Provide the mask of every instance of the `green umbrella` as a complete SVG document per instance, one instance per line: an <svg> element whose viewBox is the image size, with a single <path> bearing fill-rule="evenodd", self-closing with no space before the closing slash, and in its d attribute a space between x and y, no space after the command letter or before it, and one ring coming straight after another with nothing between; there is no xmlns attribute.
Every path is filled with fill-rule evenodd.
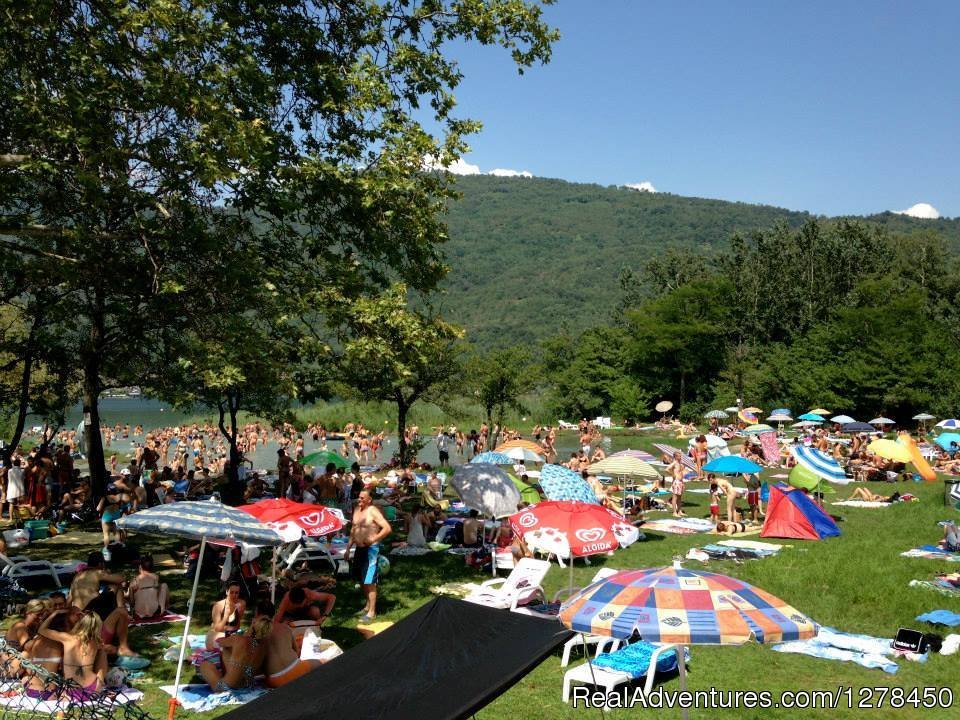
<svg viewBox="0 0 960 720"><path fill-rule="evenodd" d="M312 453L304 457L301 461L301 465L321 466L325 467L328 463L334 463L339 469L345 469L349 467L349 462L339 454L326 450L320 450Z"/></svg>

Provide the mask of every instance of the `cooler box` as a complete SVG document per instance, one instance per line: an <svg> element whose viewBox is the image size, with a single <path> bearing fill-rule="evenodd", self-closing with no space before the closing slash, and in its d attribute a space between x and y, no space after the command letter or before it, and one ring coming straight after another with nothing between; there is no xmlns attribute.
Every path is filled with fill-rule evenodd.
<svg viewBox="0 0 960 720"><path fill-rule="evenodd" d="M31 541L41 539L45 539L49 537L49 521L45 520L29 520L25 522L25 528L28 532Z"/></svg>

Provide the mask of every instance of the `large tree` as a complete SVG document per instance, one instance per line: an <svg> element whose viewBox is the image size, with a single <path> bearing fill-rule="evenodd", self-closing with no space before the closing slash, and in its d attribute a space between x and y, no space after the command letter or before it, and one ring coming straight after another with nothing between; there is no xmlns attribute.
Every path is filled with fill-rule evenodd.
<svg viewBox="0 0 960 720"><path fill-rule="evenodd" d="M370 0L360 3L291 0L98 3L85 0L44 0L5 7L0 24L0 243L17 258L40 258L69 283L72 323L64 327L83 375L83 403L88 422L88 455L96 489L105 479L98 411L98 394L112 385L134 384L165 369L166 343L176 341L179 322L209 309L203 289L218 277L198 274L240 237L260 241L263 252L249 268L252 282L264 265L280 264L290 269L278 291L301 303L296 313L305 327L322 321L325 304L374 292L398 278L419 291L430 291L445 270L437 247L446 235L440 216L452 192L446 174L423 172L424 158L445 167L465 149L464 136L479 125L454 116L454 91L461 78L457 63L445 54L461 40L507 47L520 69L547 58L556 33L543 23L539 5L523 0Z"/></svg>

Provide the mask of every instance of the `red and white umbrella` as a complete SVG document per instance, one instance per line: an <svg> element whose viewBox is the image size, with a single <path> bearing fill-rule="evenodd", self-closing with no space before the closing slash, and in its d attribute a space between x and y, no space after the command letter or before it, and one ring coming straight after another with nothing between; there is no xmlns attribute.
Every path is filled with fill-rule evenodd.
<svg viewBox="0 0 960 720"><path fill-rule="evenodd" d="M532 549L538 549L571 559L571 577L572 573L572 557L581 557L614 551L617 547L626 547L639 539L640 532L619 514L600 505L576 501L547 501L528 507L509 518L512 529Z"/></svg>
<svg viewBox="0 0 960 720"><path fill-rule="evenodd" d="M294 542L300 540L302 534L312 537L320 537L339 531L345 524L345 519L341 511L336 509L314 504L300 503L285 499L267 499L253 504L241 506L237 509L244 511L275 530L285 542Z"/></svg>

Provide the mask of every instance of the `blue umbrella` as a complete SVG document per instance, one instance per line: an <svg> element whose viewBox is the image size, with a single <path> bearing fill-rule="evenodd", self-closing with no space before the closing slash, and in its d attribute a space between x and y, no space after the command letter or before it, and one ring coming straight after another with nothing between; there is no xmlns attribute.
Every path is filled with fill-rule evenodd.
<svg viewBox="0 0 960 720"><path fill-rule="evenodd" d="M950 451L956 451L960 446L960 434L956 433L942 433L935 439L935 443L945 450ZM951 447L951 443L957 443L958 448Z"/></svg>
<svg viewBox="0 0 960 720"><path fill-rule="evenodd" d="M821 478L837 484L848 484L851 480L840 465L830 456L814 448L799 446L792 449L798 463Z"/></svg>
<svg viewBox="0 0 960 720"><path fill-rule="evenodd" d="M849 422L841 425L841 431L845 433L858 433L862 432L867 433L874 433L878 431L870 424L863 422Z"/></svg>
<svg viewBox="0 0 960 720"><path fill-rule="evenodd" d="M201 540L198 563L187 613L175 679L173 701L175 702L180 680L183 660L200 577L204 551L208 539L259 545L277 546L284 543L279 534L247 513L216 501L212 500L201 502L177 502L153 507L118 519L116 525L122 529L156 535L166 535Z"/></svg>
<svg viewBox="0 0 960 720"><path fill-rule="evenodd" d="M824 422L824 417L815 413L808 412L803 414L798 417L799 420L807 421L820 422Z"/></svg>
<svg viewBox="0 0 960 720"><path fill-rule="evenodd" d="M781 415L792 416L792 413L789 408L776 408L771 411L770 415Z"/></svg>
<svg viewBox="0 0 960 720"><path fill-rule="evenodd" d="M593 504L598 504L595 492L585 480L577 473L563 466L552 464L546 464L541 468L539 481L547 498L551 500L565 500L580 501Z"/></svg>
<svg viewBox="0 0 960 720"><path fill-rule="evenodd" d="M703 466L703 471L724 474L749 474L761 472L762 468L761 466L741 456L733 455L716 458Z"/></svg>
<svg viewBox="0 0 960 720"><path fill-rule="evenodd" d="M470 463L483 463L497 465L514 465L514 460L504 453L492 451L488 451L479 454L470 460Z"/></svg>

